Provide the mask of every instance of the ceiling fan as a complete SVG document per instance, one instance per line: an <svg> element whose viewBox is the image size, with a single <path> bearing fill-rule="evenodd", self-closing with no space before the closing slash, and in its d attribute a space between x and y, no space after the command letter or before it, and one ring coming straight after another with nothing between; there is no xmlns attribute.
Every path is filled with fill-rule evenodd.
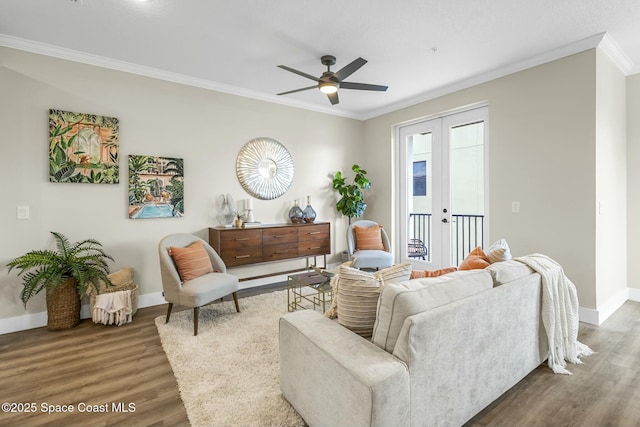
<svg viewBox="0 0 640 427"><path fill-rule="evenodd" d="M280 93L276 95L284 95L316 88L327 95L330 102L334 105L339 103L338 92L338 88L359 90L382 91L386 91L388 86L349 82L345 82L344 80L368 62L362 58L358 58L336 72L331 72L330 67L336 63L336 56L328 55L323 55L321 59L322 64L327 66L327 70L319 78L284 65L278 65L278 67L307 78L316 81L317 85L302 88Z"/></svg>

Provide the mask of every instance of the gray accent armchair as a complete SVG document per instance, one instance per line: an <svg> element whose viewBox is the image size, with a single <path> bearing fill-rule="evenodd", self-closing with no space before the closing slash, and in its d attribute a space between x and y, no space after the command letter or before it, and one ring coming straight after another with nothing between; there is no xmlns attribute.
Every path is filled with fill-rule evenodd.
<svg viewBox="0 0 640 427"><path fill-rule="evenodd" d="M207 242L196 236L189 234L173 234L165 237L161 240L158 247L164 298L169 303L165 322L169 322L171 311L174 304L194 308L194 335L197 335L198 327L199 308L231 294L233 298L237 312L240 311L237 298L237 291L239 287L238 277L226 273L227 269L221 258ZM182 282L175 264L169 252L170 246L185 247L198 240L201 241L210 258L213 268L216 272L207 274L188 281Z"/></svg>
<svg viewBox="0 0 640 427"><path fill-rule="evenodd" d="M353 261L352 267L360 269L377 269L389 267L393 264L394 260L390 250L390 244L388 236L384 228L380 228L382 244L386 250L357 250L357 245L354 227L356 226L366 228L377 226L378 223L368 220L359 220L354 222L348 227L347 232L348 253Z"/></svg>

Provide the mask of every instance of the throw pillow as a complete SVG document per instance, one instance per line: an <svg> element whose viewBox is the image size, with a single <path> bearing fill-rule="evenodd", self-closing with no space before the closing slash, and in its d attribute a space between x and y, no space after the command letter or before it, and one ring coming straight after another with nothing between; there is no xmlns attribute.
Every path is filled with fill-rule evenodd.
<svg viewBox="0 0 640 427"><path fill-rule="evenodd" d="M381 289L388 283L398 283L409 280L411 272L411 263L401 263L373 273L344 266L340 267L337 282L337 315L339 324L366 338L371 338L376 317L379 294Z"/></svg>
<svg viewBox="0 0 640 427"><path fill-rule="evenodd" d="M169 253L172 257L177 268L181 279L184 282L192 280L205 274L213 272L213 268L208 254L201 241L197 241L184 248L171 246L169 249Z"/></svg>
<svg viewBox="0 0 640 427"><path fill-rule="evenodd" d="M450 267L448 268L440 269L431 271L427 270L412 270L410 279L422 278L433 277L437 277L452 272L457 271L457 267Z"/></svg>
<svg viewBox="0 0 640 427"><path fill-rule="evenodd" d="M491 264L480 246L479 246L472 251L471 251L467 257L463 261L457 269L461 270L484 269Z"/></svg>
<svg viewBox="0 0 640 427"><path fill-rule="evenodd" d="M385 250L382 240L381 233L382 225L377 225L370 227L364 227L354 226L355 235L356 243L356 250Z"/></svg>
<svg viewBox="0 0 640 427"><path fill-rule="evenodd" d="M510 249L505 239L499 239L490 246L486 253L486 255L490 263L512 260L512 256L510 252Z"/></svg>

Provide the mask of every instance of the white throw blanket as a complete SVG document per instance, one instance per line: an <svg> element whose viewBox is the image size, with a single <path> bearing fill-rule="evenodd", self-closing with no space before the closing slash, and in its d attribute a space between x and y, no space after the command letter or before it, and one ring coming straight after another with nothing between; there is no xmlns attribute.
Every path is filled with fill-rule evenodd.
<svg viewBox="0 0 640 427"><path fill-rule="evenodd" d="M539 254L526 255L515 259L527 265L540 274L542 278L542 299L541 316L547 334L549 347L548 362L549 367L557 374L571 374L566 368L565 360L575 364L581 364L580 357L594 354L591 349L577 340L579 324L578 309L578 300L575 286L565 274L561 266L555 261L545 255Z"/></svg>
<svg viewBox="0 0 640 427"><path fill-rule="evenodd" d="M98 294L96 296L95 303L92 312L92 318L95 323L101 323L107 325L114 324L118 326L132 321L132 311L131 290L120 291Z"/></svg>

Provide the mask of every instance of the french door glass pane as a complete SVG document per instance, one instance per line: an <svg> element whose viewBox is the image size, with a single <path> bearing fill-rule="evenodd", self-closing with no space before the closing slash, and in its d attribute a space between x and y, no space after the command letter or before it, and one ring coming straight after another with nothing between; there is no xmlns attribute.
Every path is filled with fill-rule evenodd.
<svg viewBox="0 0 640 427"><path fill-rule="evenodd" d="M451 210L451 243L452 253L451 265L458 265L470 251L483 244L483 224L485 195L484 168L484 122L475 122L449 128L450 141Z"/></svg>
<svg viewBox="0 0 640 427"><path fill-rule="evenodd" d="M412 153L411 158L413 165L413 196L411 201L409 235L408 246L408 257L431 262L431 253L427 249L433 247L432 236L432 202L433 192L432 185L433 181L432 143L433 136L431 132L422 134L416 134L412 136Z"/></svg>

